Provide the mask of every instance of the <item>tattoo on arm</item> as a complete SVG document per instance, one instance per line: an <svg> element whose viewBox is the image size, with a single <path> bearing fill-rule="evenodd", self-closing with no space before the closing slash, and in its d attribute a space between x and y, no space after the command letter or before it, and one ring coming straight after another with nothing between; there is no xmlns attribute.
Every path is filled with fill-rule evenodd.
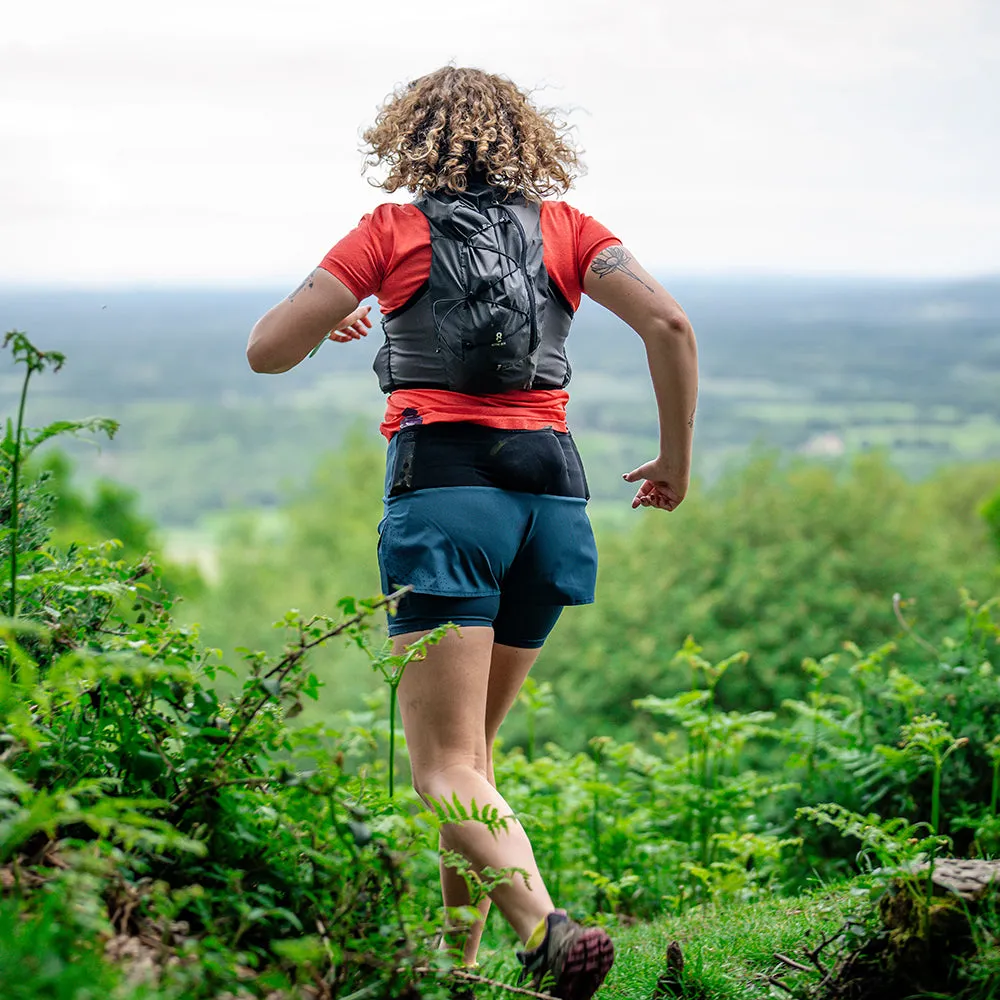
<svg viewBox="0 0 1000 1000"><path fill-rule="evenodd" d="M693 409L688 419L688 427L693 429L695 420L695 414L696 410Z"/></svg>
<svg viewBox="0 0 1000 1000"><path fill-rule="evenodd" d="M316 269L314 269L288 297L288 301L292 302L296 296L304 289L307 287L312 288L314 284L314 277L316 273Z"/></svg>
<svg viewBox="0 0 1000 1000"><path fill-rule="evenodd" d="M621 246L615 245L606 248L593 260L589 269L600 278L616 272L622 272L641 284L651 292L655 291L627 266L633 259L631 254Z"/></svg>

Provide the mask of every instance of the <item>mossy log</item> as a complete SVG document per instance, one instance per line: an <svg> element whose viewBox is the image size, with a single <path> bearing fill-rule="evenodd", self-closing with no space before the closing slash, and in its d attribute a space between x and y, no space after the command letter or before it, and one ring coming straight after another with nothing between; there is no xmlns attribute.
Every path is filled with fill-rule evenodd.
<svg viewBox="0 0 1000 1000"><path fill-rule="evenodd" d="M927 895L928 862L914 867L904 876L897 877L878 905L884 929L844 958L822 996L845 1000L901 1000L914 994L935 993L948 997L960 989L960 965L976 950L970 922L985 899L1000 891L1000 862L971 859L943 859L935 862L930 876L933 892L929 901Z"/></svg>

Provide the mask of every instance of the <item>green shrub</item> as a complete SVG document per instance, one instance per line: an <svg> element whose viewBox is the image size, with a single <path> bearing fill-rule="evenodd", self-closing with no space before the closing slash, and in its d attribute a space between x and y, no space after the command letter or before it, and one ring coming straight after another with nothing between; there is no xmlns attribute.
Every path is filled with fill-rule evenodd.
<svg viewBox="0 0 1000 1000"><path fill-rule="evenodd" d="M323 978L333 992L370 988L403 993L439 924L434 894L412 890L406 862L439 820L422 808L396 809L385 792L383 756L351 771L348 762L359 737L318 726L293 732L287 723L320 688L306 661L309 654L337 637L368 649L377 668L394 677L396 659L367 642L368 620L386 601L347 602L342 620L289 612L280 623L290 638L276 655L245 650L239 676L199 642L196 630L176 624L151 562L116 559L114 545L60 548L43 545L48 501L20 489L25 460L33 448L62 430L82 428L68 422L31 432L18 420L0 451L0 478L10 499L7 533L11 562L0 596L11 613L0 629L6 663L0 673L0 865L16 885L23 871L37 898L59 898L54 887L79 874L74 902L65 902L48 938L28 919L25 934L40 948L38 974L74 987L74 975L57 973L77 938L81 955L97 953L101 927L67 920L80 907L103 916L103 928L115 934L160 940L164 990L186 998L214 997L226 989L268 989ZM21 335L11 335L17 356L26 366L26 378L62 360L38 351ZM114 862L92 869L93 848ZM224 693L215 686L220 673L232 681ZM94 974L93 984L113 981Z"/></svg>
<svg viewBox="0 0 1000 1000"><path fill-rule="evenodd" d="M539 660L536 676L557 686L562 711L547 717L541 727L545 736L574 747L596 732L635 738L632 702L651 693L664 697L685 689L688 679L670 663L670 654L693 635L713 662L741 649L752 652L745 670L731 672L719 688L720 704L727 709L773 711L787 699L801 698L809 685L799 667L804 659L836 651L848 639L869 648L899 637L900 627L893 611L893 594L900 591L924 632L960 638L966 622L955 600L961 586L989 595L997 583L996 562L976 509L988 486L1000 477L997 469L950 473L923 485L910 484L879 455L868 455L841 471L803 463L779 463L775 457L758 458L695 494L672 515L642 511L633 530L601 533L597 605L566 612ZM897 652L900 668L926 678L926 651L908 639Z"/></svg>

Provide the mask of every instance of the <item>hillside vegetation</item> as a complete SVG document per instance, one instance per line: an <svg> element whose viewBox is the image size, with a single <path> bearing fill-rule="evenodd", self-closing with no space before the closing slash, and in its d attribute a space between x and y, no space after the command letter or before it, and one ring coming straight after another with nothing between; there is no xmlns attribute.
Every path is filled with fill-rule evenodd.
<svg viewBox="0 0 1000 1000"><path fill-rule="evenodd" d="M971 911L958 935L908 866L953 854L989 858L1000 852L1000 592L1000 479L995 468L954 467L916 486L875 456L840 471L763 456L693 496L678 515L603 528L599 606L567 614L536 677L527 683L496 763L498 782L528 830L554 896L579 918L607 924L622 956L598 997L766 998L781 992L806 1000L933 995L985 1000L1000 989L997 909ZM64 421L31 431L23 391L62 379L62 357L9 335L22 390L0 451L0 732L0 983L10 1000L448 997L460 986L480 997L504 995L515 974L508 932L492 923L479 982L465 980L435 943L441 920L434 845L443 822L507 823L464 802L423 804L408 787L406 758L388 706L402 670L422 669L419 646L396 658L386 650L371 580L371 509L380 481L377 452L361 441L329 458L276 518L234 521L217 585L162 573L145 549L157 539L127 490L77 491L63 463L34 454L48 440L70 433L115 433L112 420ZM905 950L887 940L875 907L906 899ZM511 872L474 873L456 860L474 896ZM206 645L195 622L230 641L245 629L241 650ZM877 978L857 972L877 948Z"/></svg>

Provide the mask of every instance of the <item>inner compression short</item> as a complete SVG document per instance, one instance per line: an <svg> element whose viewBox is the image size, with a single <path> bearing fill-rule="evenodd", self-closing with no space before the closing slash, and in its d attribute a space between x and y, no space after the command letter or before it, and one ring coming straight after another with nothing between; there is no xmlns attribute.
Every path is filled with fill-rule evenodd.
<svg viewBox="0 0 1000 1000"><path fill-rule="evenodd" d="M563 610L563 606L520 601L505 595L494 595L466 598L410 593L401 598L396 616L390 617L388 631L391 636L417 632L426 632L448 622L461 626L494 628L494 643L520 648L537 649L542 646Z"/></svg>

